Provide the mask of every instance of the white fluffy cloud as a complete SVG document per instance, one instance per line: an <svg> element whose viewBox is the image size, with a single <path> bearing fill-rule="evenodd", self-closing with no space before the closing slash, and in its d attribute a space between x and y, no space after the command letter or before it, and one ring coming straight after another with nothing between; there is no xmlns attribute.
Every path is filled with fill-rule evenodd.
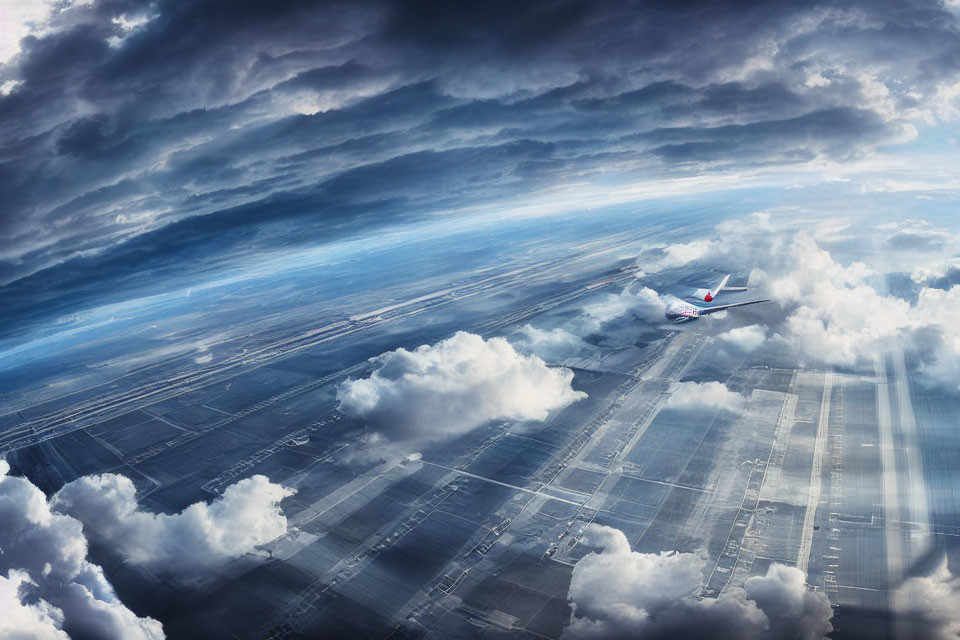
<svg viewBox="0 0 960 640"><path fill-rule="evenodd" d="M574 355L584 348L588 346L580 337L561 327L557 327L550 330L543 330L528 324L520 329L522 347L546 359L560 359Z"/></svg>
<svg viewBox="0 0 960 640"><path fill-rule="evenodd" d="M749 281L758 296L773 298L787 314L773 337L793 347L801 360L844 366L868 363L879 353L892 346L914 347L921 352L921 369L927 382L956 388L960 382L960 325L954 321L954 312L960 302L960 287L946 288L927 286L945 277L956 263L954 259L937 258L938 262L906 269L920 286L915 303L883 293L875 287L876 280L884 276L861 262L842 265L821 245L850 224L842 220L777 226L766 216L755 215L718 225L719 232L735 232L740 240L736 245L713 243L710 259L731 269L752 270ZM932 232L924 221L909 221L879 228L887 233L944 236L943 232ZM744 329L721 334L720 338L747 348L760 341L760 329Z"/></svg>
<svg viewBox="0 0 960 640"><path fill-rule="evenodd" d="M916 302L886 294L875 285L883 275L860 261L842 265L822 246L837 239L837 234L851 226L847 219L807 220L792 211L776 220L767 211L719 224L716 232L738 237L737 243L697 240L654 249L637 258L641 268L653 271L702 259L737 273L751 273L748 282L757 297L769 297L778 303L784 314L782 321L769 320L773 335L759 325L720 333L720 340L744 350L754 349L771 337L794 349L801 361L843 366L870 364L878 353L896 345L918 351L923 381L938 386L960 388L960 323L955 322L955 310L960 307L960 285L954 284L958 260L939 251L931 262L929 250L898 252L897 265L888 269L908 271L918 286ZM585 315L595 330L604 323L627 314L655 323L661 320L665 298L650 289L633 290L635 285L585 308ZM952 247L954 239L924 222L913 220L877 228L887 238L899 246L907 246L905 234L925 241L934 236ZM768 305L756 309L768 314L776 313L776 306ZM926 254L929 265L909 264Z"/></svg>
<svg viewBox="0 0 960 640"><path fill-rule="evenodd" d="M122 603L100 567L87 560L88 537L121 554L126 561L181 580L197 580L227 560L255 551L257 546L286 533L287 523L278 502L294 492L259 475L232 485L212 504L197 503L174 515L148 513L139 509L133 484L127 477L113 474L86 476L66 485L49 500L27 479L9 475L9 465L0 459L0 638L64 639L70 636L111 639L152 640L165 637L160 623L152 618L138 616Z"/></svg>
<svg viewBox="0 0 960 640"><path fill-rule="evenodd" d="M654 290L648 287L637 288L636 285L629 285L619 294L609 294L603 298L585 307L584 312L588 318L594 322L594 328L612 320L629 314L645 322L655 323L664 321L667 302Z"/></svg>
<svg viewBox="0 0 960 640"><path fill-rule="evenodd" d="M948 567L947 560L943 559L934 572L927 576L909 578L897 590L894 601L900 604L898 614L909 617L915 637L931 640L955 640L960 634L960 579L953 577Z"/></svg>
<svg viewBox="0 0 960 640"><path fill-rule="evenodd" d="M926 287L920 291L916 305L911 317L915 325L919 325L916 332L918 344L933 345L932 355L920 368L926 375L927 382L940 386L956 389L960 387L960 324L956 319L956 311L960 306L960 285L956 285L947 290Z"/></svg>
<svg viewBox="0 0 960 640"><path fill-rule="evenodd" d="M67 640L68 636L62 629L63 621L63 612L42 599L27 604L21 600L21 588L25 586L36 586L27 573L11 569L6 577L0 575L0 609L3 613L0 617L0 638L19 638L25 640Z"/></svg>
<svg viewBox="0 0 960 640"><path fill-rule="evenodd" d="M744 397L740 394L729 390L724 383L713 381L701 383L690 381L675 384L665 406L669 408L682 409L719 409L737 413L742 411L744 403Z"/></svg>
<svg viewBox="0 0 960 640"><path fill-rule="evenodd" d="M550 368L537 356L520 354L503 338L484 339L480 336L460 331L450 338L431 345L423 345L411 351L402 348L383 354L372 360L378 366L368 378L348 380L341 385L337 394L341 411L366 421L377 433L368 443L374 447L403 442L399 448L407 450L425 443L463 434L489 421L499 419L544 421L550 412L587 396L571 387L573 372L565 368Z"/></svg>
<svg viewBox="0 0 960 640"><path fill-rule="evenodd" d="M772 564L766 575L749 578L742 589L727 589L720 598L698 598L706 562L696 554L684 553L649 554L633 552L625 535L618 529L592 524L586 530L583 543L602 550L585 555L574 567L569 592L573 612L562 636L566 640L624 638L692 638L711 637L750 640L811 640L823 637L832 630L832 611L825 595L807 590L803 573L797 568Z"/></svg>
<svg viewBox="0 0 960 640"><path fill-rule="evenodd" d="M784 338L795 346L802 358L835 364L851 365L862 359L874 357L884 341L897 337L900 330L910 323L909 302L883 296L864 282L871 272L864 264L857 263L844 267L838 263L807 234L797 234L787 250L785 270L769 283L769 294L783 305L795 308L786 321Z"/></svg>
<svg viewBox="0 0 960 640"><path fill-rule="evenodd" d="M840 264L817 241L831 236L820 233L821 227L834 231L849 224L843 220L803 226L781 226L774 225L768 214L754 214L741 220L727 221L717 227L720 233L736 232L741 241L735 244L700 240L658 249L658 260L637 260L646 268L654 270L705 258L731 269L750 270L750 281L758 296L773 298L788 314L778 338L793 346L802 359L838 365L851 365L872 359L885 342L903 342L915 330L930 328L947 343L952 343L956 332L958 349L926 365L933 377L943 378L953 373L947 365L960 355L960 329L952 330L952 323L943 323L944 294L924 288L915 307L903 299L882 295L871 284L871 278L877 275L864 263ZM766 336L760 327L733 330L719 336L725 341L744 349L756 348ZM632 299L625 293L618 297L612 296L600 310L610 314L625 313ZM910 229L914 233L923 226L916 222ZM749 255L749 262L743 262L743 255Z"/></svg>
<svg viewBox="0 0 960 640"><path fill-rule="evenodd" d="M680 267L701 259L707 256L715 250L715 243L709 240L696 240L686 243L680 243L654 248L643 253L637 260L637 265L641 271L640 275L654 273L667 269Z"/></svg>
<svg viewBox="0 0 960 640"><path fill-rule="evenodd" d="M782 338L795 347L801 358L834 364L852 365L860 360L874 357L884 341L896 338L901 330L910 324L910 305L905 300L883 296L865 282L873 272L861 262L844 266L835 261L829 252L819 246L813 236L802 232L794 235L786 246L775 254L767 257L769 264L764 266L773 274L769 277L762 277L769 296L792 311L787 317Z"/></svg>
<svg viewBox="0 0 960 640"><path fill-rule="evenodd" d="M771 265L776 275L769 283L769 294L784 305L804 300L823 290L824 284L834 289L858 285L873 272L864 264L857 262L845 267L834 260L829 252L820 247L813 236L803 231L794 235L783 251L777 251L777 256L771 256L770 260L780 263Z"/></svg>
<svg viewBox="0 0 960 640"><path fill-rule="evenodd" d="M139 508L133 483L125 476L108 473L83 477L64 486L51 500L52 507L79 520L90 539L118 552L128 562L183 581L195 581L210 575L212 570L231 559L255 552L259 546L287 533L287 520L280 507L281 500L296 491L272 482L263 475L255 475L228 487L221 496L209 504L198 502L173 515L150 513Z"/></svg>
<svg viewBox="0 0 960 640"><path fill-rule="evenodd" d="M0 577L0 601L3 605L3 613L0 617L0 634L4 637L22 637L15 634L4 635L5 626L17 625L26 638L63 638L69 635L84 637L151 640L164 637L162 626L155 619L138 617L121 602L99 566L87 561L87 543L81 523L73 517L53 512L43 493L27 479L8 475L9 465L0 459Z"/></svg>
<svg viewBox="0 0 960 640"><path fill-rule="evenodd" d="M752 351L756 349L766 341L767 335L767 329L760 325L751 325L732 329L719 335L718 339L743 351Z"/></svg>
<svg viewBox="0 0 960 640"><path fill-rule="evenodd" d="M960 272L960 257L953 256L944 259L939 257L932 261L915 266L911 272L911 278L915 283L922 284L927 284Z"/></svg>
<svg viewBox="0 0 960 640"><path fill-rule="evenodd" d="M921 368L929 382L954 387L960 383L960 326L955 321L955 311L960 303L960 286L944 289L922 286L915 303L878 292L870 283L872 271L860 262L845 266L837 262L807 234L797 234L792 240L778 269L778 275L768 281L769 295L791 310L780 337L793 344L802 358L838 365L852 365L873 360L877 353L892 345L923 347L925 360Z"/></svg>
<svg viewBox="0 0 960 640"><path fill-rule="evenodd" d="M664 267L673 267L682 266L694 261L702 258L709 254L713 247L712 241L704 240L699 240L688 243L671 245L665 248L666 258L664 261Z"/></svg>

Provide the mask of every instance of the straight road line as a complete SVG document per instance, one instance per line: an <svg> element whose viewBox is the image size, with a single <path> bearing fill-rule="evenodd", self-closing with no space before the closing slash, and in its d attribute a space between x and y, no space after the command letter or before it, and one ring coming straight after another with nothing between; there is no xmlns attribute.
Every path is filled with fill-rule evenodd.
<svg viewBox="0 0 960 640"><path fill-rule="evenodd" d="M913 410L903 350L898 348L891 354L892 360L900 428L907 462L909 520L918 524L917 530L911 531L910 543L911 559L919 557L929 549L929 537L931 529L925 482L924 470L920 454L920 447L917 438L916 418Z"/></svg>
<svg viewBox="0 0 960 640"><path fill-rule="evenodd" d="M583 507L583 503L569 500L540 491L536 491L482 476L458 469L449 467L421 459L422 464L426 464L472 478L531 494L579 507Z"/></svg>
<svg viewBox="0 0 960 640"><path fill-rule="evenodd" d="M890 385L887 381L887 370L885 362L885 355L879 355L876 361L877 381L877 415L880 440L882 475L882 489L888 585L892 586L899 583L903 573L902 542L899 523L901 523L898 488L898 484L890 399Z"/></svg>
<svg viewBox="0 0 960 640"><path fill-rule="evenodd" d="M813 523L821 492L823 459L828 435L828 425L833 379L833 373L828 371L824 376L823 391L809 485L808 498L801 536L801 542L798 556L797 565L806 575L812 546L813 530Z"/></svg>
<svg viewBox="0 0 960 640"><path fill-rule="evenodd" d="M705 488L665 481L655 480L648 478L622 473L621 472L620 477L661 485L708 494L714 494L716 491Z"/></svg>

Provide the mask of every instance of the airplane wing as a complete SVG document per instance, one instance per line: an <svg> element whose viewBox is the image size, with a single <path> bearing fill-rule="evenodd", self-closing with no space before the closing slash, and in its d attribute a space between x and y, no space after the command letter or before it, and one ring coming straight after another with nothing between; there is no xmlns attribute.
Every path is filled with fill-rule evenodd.
<svg viewBox="0 0 960 640"><path fill-rule="evenodd" d="M761 300L758 300L719 305L708 307L698 307L699 314L704 315L713 313L732 308L768 302L771 301L768 299Z"/></svg>

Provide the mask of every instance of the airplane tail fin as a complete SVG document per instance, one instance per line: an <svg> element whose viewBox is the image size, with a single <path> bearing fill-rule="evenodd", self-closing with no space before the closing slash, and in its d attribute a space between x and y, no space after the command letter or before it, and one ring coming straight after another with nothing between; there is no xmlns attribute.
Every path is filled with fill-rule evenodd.
<svg viewBox="0 0 960 640"><path fill-rule="evenodd" d="M726 285L730 277L730 273L724 276L724 277L716 287L712 289L697 289L693 296L703 301L710 302L725 289L730 290L743 290L740 288L727 288Z"/></svg>

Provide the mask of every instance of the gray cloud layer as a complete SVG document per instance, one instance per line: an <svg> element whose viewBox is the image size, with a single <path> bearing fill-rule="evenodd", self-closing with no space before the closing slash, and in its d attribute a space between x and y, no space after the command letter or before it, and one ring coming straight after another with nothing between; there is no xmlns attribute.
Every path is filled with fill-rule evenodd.
<svg viewBox="0 0 960 640"><path fill-rule="evenodd" d="M241 228L260 235L264 224L297 217L300 237L323 238L333 233L477 202L490 202L569 179L588 180L593 176L652 177L663 169L723 167L849 158L911 135L911 122L934 122L954 112L944 91L956 81L960 44L955 15L936 2L596 3L574 1L533 3L311 2L150 2L102 0L59 5L0 71L0 202L0 283L68 259L87 272L96 268L151 268L168 253L180 257L218 237L222 250ZM71 269L32 283L58 287L78 276ZM147 240L125 250L102 250L139 235Z"/></svg>

